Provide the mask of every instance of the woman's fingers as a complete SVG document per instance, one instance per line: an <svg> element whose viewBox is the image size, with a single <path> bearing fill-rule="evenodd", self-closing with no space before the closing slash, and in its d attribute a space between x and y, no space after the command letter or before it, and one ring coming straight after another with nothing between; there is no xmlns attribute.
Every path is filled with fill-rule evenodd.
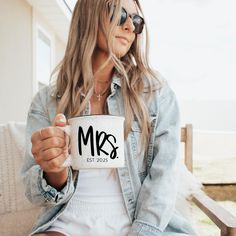
<svg viewBox="0 0 236 236"><path fill-rule="evenodd" d="M42 162L40 166L41 166L42 169L46 172L58 172L64 169L65 167L64 168L63 164L67 158L67 156L64 152L55 158L48 161L46 161Z"/></svg>
<svg viewBox="0 0 236 236"><path fill-rule="evenodd" d="M61 148L52 148L48 149L44 151L40 151L39 155L38 156L38 160L39 162L44 161L48 161L53 159L56 158L63 153L65 153L63 149Z"/></svg>
<svg viewBox="0 0 236 236"><path fill-rule="evenodd" d="M55 137L64 138L65 134L64 135L64 130L63 132L60 128L54 127L48 127L46 128L42 128L42 129L38 131L38 135L39 135L41 141L43 141L50 138Z"/></svg>
<svg viewBox="0 0 236 236"><path fill-rule="evenodd" d="M47 149L58 148L64 148L66 144L66 142L65 137L61 138L62 137L53 137L49 138L45 140L41 143L41 151L46 151Z"/></svg>
<svg viewBox="0 0 236 236"><path fill-rule="evenodd" d="M33 133L31 138L32 146L32 153L34 157L37 164L40 165L43 170L47 172L57 172L63 170L62 165L68 156L68 152L69 138L65 135L64 131L55 126L59 126L61 127L66 125L66 117L62 114L57 114L53 122L51 127L43 128Z"/></svg>
<svg viewBox="0 0 236 236"><path fill-rule="evenodd" d="M32 147L31 151L34 156L35 157L40 155L38 154L42 151L52 148L64 148L66 143L65 135L63 131L58 128L54 127L43 128L45 130L43 135L46 134L44 137L42 137L45 139L42 140L38 131L34 133L33 134L31 139L32 143Z"/></svg>
<svg viewBox="0 0 236 236"><path fill-rule="evenodd" d="M55 137L64 138L65 134L60 128L54 127L45 127L47 128L43 128L37 131L32 134L31 139L32 144L37 144L42 142L43 141L52 137Z"/></svg>
<svg viewBox="0 0 236 236"><path fill-rule="evenodd" d="M42 141L41 140L41 136L40 131L36 131L32 134L31 138L31 142L34 143Z"/></svg>

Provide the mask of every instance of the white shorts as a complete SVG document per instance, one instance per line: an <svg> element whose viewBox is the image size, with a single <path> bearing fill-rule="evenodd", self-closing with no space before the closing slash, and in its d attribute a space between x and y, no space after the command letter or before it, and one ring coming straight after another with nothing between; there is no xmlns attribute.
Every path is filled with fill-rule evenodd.
<svg viewBox="0 0 236 236"><path fill-rule="evenodd" d="M127 236L131 226L131 223L128 216L123 202L99 203L87 202L81 201L77 199L76 206L73 204L69 204L67 209L70 214L62 214L53 224L47 231L56 231L61 233L67 236Z"/></svg>

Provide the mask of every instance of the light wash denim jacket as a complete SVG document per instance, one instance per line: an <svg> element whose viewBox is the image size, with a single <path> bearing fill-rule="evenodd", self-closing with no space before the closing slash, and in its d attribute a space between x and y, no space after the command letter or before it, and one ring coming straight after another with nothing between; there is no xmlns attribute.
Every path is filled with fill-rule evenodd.
<svg viewBox="0 0 236 236"><path fill-rule="evenodd" d="M175 209L175 205L177 190L177 165L179 161L180 133L179 109L175 94L168 85L164 79L162 88L154 91L153 96L149 104L147 104L151 121L152 131L147 156L144 158L144 152L140 153L139 150L140 129L137 120L133 122L132 129L125 143L125 167L118 168L118 172L126 208L132 224L129 236L152 236L167 235L171 236L178 235L196 235L189 224ZM47 184L39 165L36 164L31 152L31 136L33 132L43 127L51 126L56 114L56 101L52 88L48 86L37 93L33 100L28 113L26 135L26 153L22 171L23 180L26 188L26 196L31 203L42 207L42 211L37 221L33 227L31 235L35 233L45 231L56 219L63 211L66 207L68 202L74 193L78 177L78 171L74 171L70 169L66 186L60 191ZM111 94L107 100L109 114L120 116L124 116L124 108L121 87L120 78L114 74L111 85ZM89 113L89 105L86 112L84 113Z"/></svg>

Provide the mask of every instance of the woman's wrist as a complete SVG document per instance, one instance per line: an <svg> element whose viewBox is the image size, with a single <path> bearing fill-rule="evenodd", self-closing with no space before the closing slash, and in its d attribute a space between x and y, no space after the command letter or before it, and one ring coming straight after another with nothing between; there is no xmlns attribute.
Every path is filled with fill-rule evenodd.
<svg viewBox="0 0 236 236"><path fill-rule="evenodd" d="M53 187L59 191L66 185L67 180L68 176L68 173L69 171L67 167L60 172L55 172L57 173L51 172L45 172L44 171L43 176L46 180L49 185Z"/></svg>

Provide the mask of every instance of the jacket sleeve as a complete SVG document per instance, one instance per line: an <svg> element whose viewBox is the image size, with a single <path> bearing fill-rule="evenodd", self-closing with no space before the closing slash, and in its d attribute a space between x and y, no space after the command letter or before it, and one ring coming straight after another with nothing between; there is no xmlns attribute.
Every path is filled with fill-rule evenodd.
<svg viewBox="0 0 236 236"><path fill-rule="evenodd" d="M136 236L136 235L143 236L154 236L162 235L169 222L171 219L174 212L177 192L177 168L180 155L180 122L179 109L175 94L174 93L166 83L160 91L158 97L158 112L157 121L154 133L153 142L153 153L151 166L141 188L138 198L136 207L135 218L129 235Z"/></svg>
<svg viewBox="0 0 236 236"><path fill-rule="evenodd" d="M50 186L47 182L43 177L43 172L39 165L36 164L33 156L31 150L32 146L31 141L31 137L33 132L41 128L51 126L51 124L46 107L46 102L45 100L47 96L46 89L42 89L34 98L31 104L28 114L26 128L26 142L24 162L21 170L21 174L25 188L25 194L29 201L33 204L40 206L58 205L67 202L72 195L74 191L74 185L72 175L72 171L69 167L69 173L66 185L61 191L57 191L54 187Z"/></svg>

